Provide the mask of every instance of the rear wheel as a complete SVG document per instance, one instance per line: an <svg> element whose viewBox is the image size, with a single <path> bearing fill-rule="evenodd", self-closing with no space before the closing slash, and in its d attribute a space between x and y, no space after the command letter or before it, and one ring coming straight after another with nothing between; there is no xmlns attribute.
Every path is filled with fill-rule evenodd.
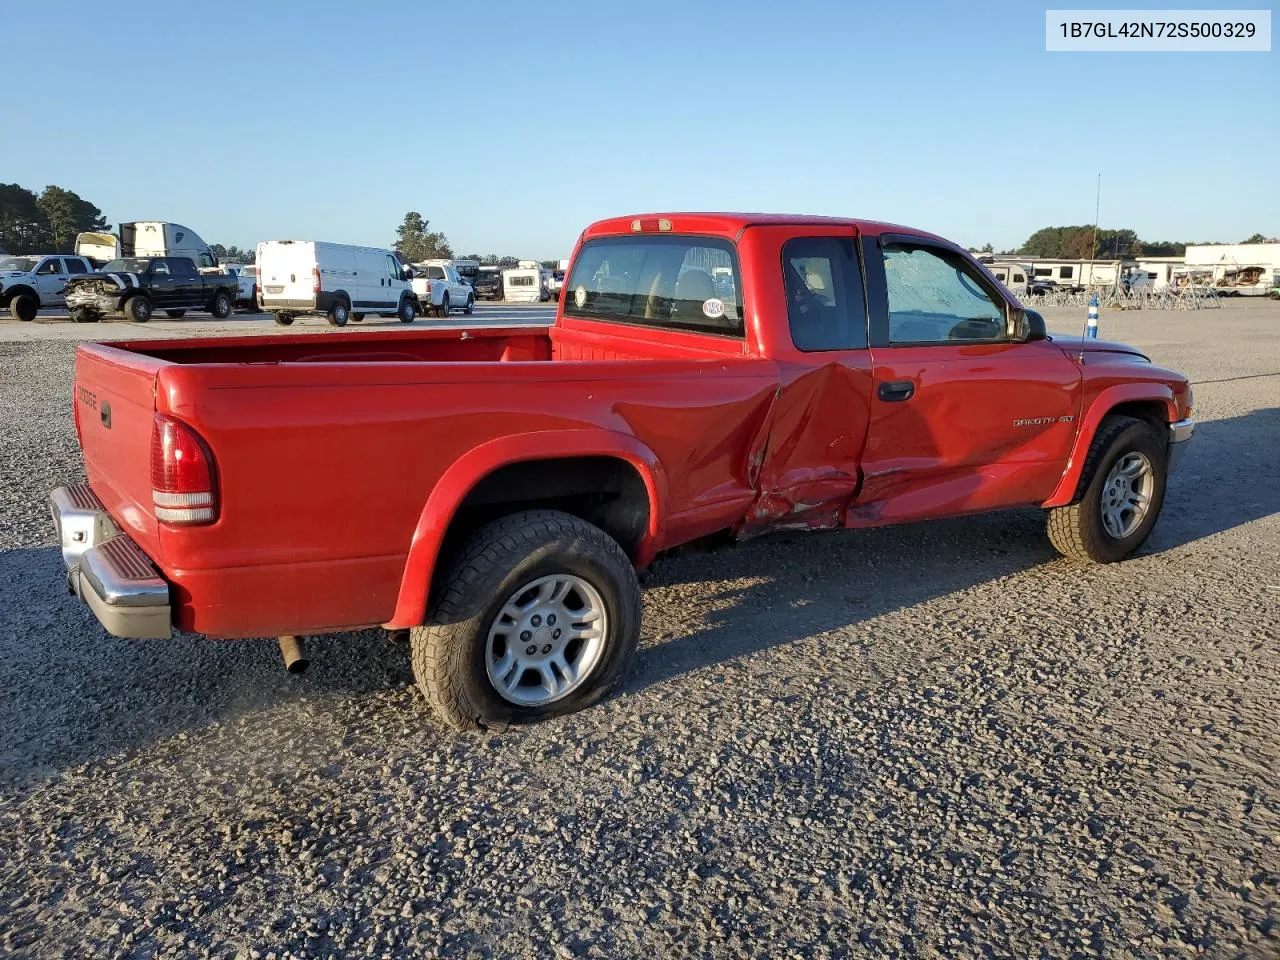
<svg viewBox="0 0 1280 960"><path fill-rule="evenodd" d="M416 319L417 313L416 306L412 299L408 297L401 298L397 315L401 322L407 324L411 323Z"/></svg>
<svg viewBox="0 0 1280 960"><path fill-rule="evenodd" d="M417 686L441 718L456 729L470 729L536 721L574 711L597 701L623 678L634 661L638 644L641 608L639 587L634 569L620 545L599 528L569 514L547 509L511 514L484 527L472 537L445 573L427 623L411 631L411 658Z"/></svg>
<svg viewBox="0 0 1280 960"><path fill-rule="evenodd" d="M126 302L124 310L126 317L130 320L137 323L146 323L151 317L153 308L150 299L144 295L135 295Z"/></svg>
<svg viewBox="0 0 1280 960"><path fill-rule="evenodd" d="M25 322L33 321L37 315L39 303L35 296L26 293L15 296L10 302L10 311L14 319Z"/></svg>
<svg viewBox="0 0 1280 960"><path fill-rule="evenodd" d="M341 298L335 298L328 312L328 320L331 325L341 327L346 325L349 315L349 307L346 301Z"/></svg>
<svg viewBox="0 0 1280 960"><path fill-rule="evenodd" d="M70 319L76 323L82 323L97 322L100 316L94 311L84 308L70 310Z"/></svg>
<svg viewBox="0 0 1280 960"><path fill-rule="evenodd" d="M231 315L233 309L233 305L230 297L226 292L220 291L215 295L211 304L210 312L217 319L225 319Z"/></svg>
<svg viewBox="0 0 1280 960"><path fill-rule="evenodd" d="M185 314L185 310L180 309L178 310L165 310L167 318L175 319L182 318Z"/></svg>
<svg viewBox="0 0 1280 960"><path fill-rule="evenodd" d="M294 322L295 316L287 314L277 313L273 315L277 325L288 326Z"/></svg>
<svg viewBox="0 0 1280 960"><path fill-rule="evenodd" d="M1091 445L1074 504L1048 510L1047 527L1051 544L1066 557L1100 563L1118 562L1133 553L1146 541L1158 518L1166 491L1168 464L1167 446L1147 422L1126 416L1115 416L1104 419Z"/></svg>
<svg viewBox="0 0 1280 960"><path fill-rule="evenodd" d="M441 303L437 309L437 317L443 318L449 316L450 312L450 301L448 293L446 292L443 297Z"/></svg>

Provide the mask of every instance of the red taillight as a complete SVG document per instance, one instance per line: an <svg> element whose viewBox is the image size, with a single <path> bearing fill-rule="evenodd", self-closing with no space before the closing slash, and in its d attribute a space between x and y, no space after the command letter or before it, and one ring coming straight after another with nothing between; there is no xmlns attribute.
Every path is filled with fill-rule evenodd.
<svg viewBox="0 0 1280 960"><path fill-rule="evenodd" d="M164 523L185 525L211 523L216 518L218 508L214 461L206 444L191 428L177 420L162 414L156 414L153 423L151 451L151 474L153 506L156 519Z"/></svg>
<svg viewBox="0 0 1280 960"><path fill-rule="evenodd" d="M315 266L312 271L313 275L313 293L320 293L322 289L321 273L319 267Z"/></svg>

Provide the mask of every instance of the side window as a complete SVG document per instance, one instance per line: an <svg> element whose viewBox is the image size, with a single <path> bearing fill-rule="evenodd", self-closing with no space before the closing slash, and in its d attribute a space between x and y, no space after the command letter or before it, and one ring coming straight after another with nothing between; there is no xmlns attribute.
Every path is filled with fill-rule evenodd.
<svg viewBox="0 0 1280 960"><path fill-rule="evenodd" d="M859 267L852 238L815 237L789 240L782 249L782 266L791 335L794 345L802 351L857 349L866 348L866 314Z"/></svg>
<svg viewBox="0 0 1280 960"><path fill-rule="evenodd" d="M83 259L77 258L65 258L68 273L73 274L83 274L88 272L88 268L86 263Z"/></svg>
<svg viewBox="0 0 1280 960"><path fill-rule="evenodd" d="M36 275L59 275L62 271L61 261L57 258L48 258L40 264L36 271Z"/></svg>
<svg viewBox="0 0 1280 960"><path fill-rule="evenodd" d="M396 260L392 257L388 255L385 259L387 272L392 279L397 280L401 279L401 270Z"/></svg>
<svg viewBox="0 0 1280 960"><path fill-rule="evenodd" d="M1073 277L1073 267L1069 266L1064 266L1059 268L1059 276L1063 279L1068 279Z"/></svg>
<svg viewBox="0 0 1280 960"><path fill-rule="evenodd" d="M199 276L193 261L185 258L175 258L169 262L174 276L186 279L193 279Z"/></svg>
<svg viewBox="0 0 1280 960"><path fill-rule="evenodd" d="M999 342L1006 338L1004 301L986 289L966 261L953 251L931 246L890 243L883 248L889 315L890 342L896 345L955 342Z"/></svg>
<svg viewBox="0 0 1280 960"><path fill-rule="evenodd" d="M1013 275L1013 282L1018 283L1023 283L1027 280L1024 274L1020 272L1015 272Z"/></svg>
<svg viewBox="0 0 1280 960"><path fill-rule="evenodd" d="M427 267L427 278L433 280L446 280L446 275L444 269L439 266L432 265Z"/></svg>
<svg viewBox="0 0 1280 960"><path fill-rule="evenodd" d="M157 259L152 262L151 269L151 274L159 276L170 276L170 269L169 265L166 261Z"/></svg>
<svg viewBox="0 0 1280 960"><path fill-rule="evenodd" d="M200 267L205 268L211 268L216 266L216 263L212 255L208 252L200 252L199 257Z"/></svg>

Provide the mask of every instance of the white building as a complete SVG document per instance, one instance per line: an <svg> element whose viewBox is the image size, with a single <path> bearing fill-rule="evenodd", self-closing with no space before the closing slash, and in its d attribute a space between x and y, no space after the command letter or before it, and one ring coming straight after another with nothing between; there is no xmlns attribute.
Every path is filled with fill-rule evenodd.
<svg viewBox="0 0 1280 960"><path fill-rule="evenodd" d="M1268 289L1280 279L1280 241L1248 244L1192 245L1186 248L1183 266L1176 272L1183 277L1211 277L1213 286L1220 292L1254 296L1265 295Z"/></svg>

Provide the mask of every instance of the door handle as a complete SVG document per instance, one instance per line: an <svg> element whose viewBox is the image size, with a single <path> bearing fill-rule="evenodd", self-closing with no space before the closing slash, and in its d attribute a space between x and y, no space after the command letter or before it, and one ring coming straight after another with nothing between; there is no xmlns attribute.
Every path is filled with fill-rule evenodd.
<svg viewBox="0 0 1280 960"><path fill-rule="evenodd" d="M915 386L913 381L909 380L883 382L879 384L877 391L878 398L885 402L901 402L910 399L914 394Z"/></svg>

